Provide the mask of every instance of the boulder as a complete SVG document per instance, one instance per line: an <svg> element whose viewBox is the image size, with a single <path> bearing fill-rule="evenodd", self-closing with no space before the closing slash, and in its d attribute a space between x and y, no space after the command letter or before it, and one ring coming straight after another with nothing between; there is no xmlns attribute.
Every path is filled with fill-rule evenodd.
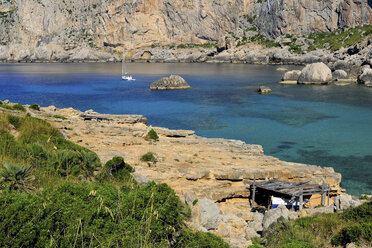
<svg viewBox="0 0 372 248"><path fill-rule="evenodd" d="M319 63L315 63L307 65L301 72L301 74L298 80L299 85L300 84L326 84L330 81L332 80L332 73L328 66L321 62Z"/></svg>
<svg viewBox="0 0 372 248"><path fill-rule="evenodd" d="M338 80L342 79L346 79L348 78L348 74L343 70L337 70L335 71L334 71L332 75L333 75L333 79Z"/></svg>
<svg viewBox="0 0 372 248"><path fill-rule="evenodd" d="M145 185L151 182L152 181L148 179L148 178L141 175L135 172L133 173L132 174L133 178L139 183L137 184L144 185Z"/></svg>
<svg viewBox="0 0 372 248"><path fill-rule="evenodd" d="M150 89L153 90L171 90L186 89L191 88L189 84L181 77L177 75L170 75L172 76L162 78L154 82L150 85Z"/></svg>
<svg viewBox="0 0 372 248"><path fill-rule="evenodd" d="M301 71L299 70L291 70L293 71L289 71L284 74L282 78L282 81L295 81L297 83L298 80L301 74Z"/></svg>
<svg viewBox="0 0 372 248"><path fill-rule="evenodd" d="M360 84L364 84L368 85L368 84L372 83L372 69L368 68L364 68L366 69L363 69L363 73L358 77L358 83Z"/></svg>
<svg viewBox="0 0 372 248"><path fill-rule="evenodd" d="M201 199L199 199L193 210L196 210L197 219L201 226L209 230L217 229L219 225L222 218L221 213L220 215L220 210L216 203L215 204L212 200L205 198Z"/></svg>
<svg viewBox="0 0 372 248"><path fill-rule="evenodd" d="M334 201L334 205L335 211L343 211L351 207L352 196L346 194L342 194L338 196L337 196Z"/></svg>
<svg viewBox="0 0 372 248"><path fill-rule="evenodd" d="M264 86L260 86L257 91L259 94L268 94L272 92L272 90L268 87Z"/></svg>
<svg viewBox="0 0 372 248"><path fill-rule="evenodd" d="M263 226L264 230L267 230L271 224L275 222L281 217L282 217L286 220L288 220L289 216L289 210L283 205L279 205L278 207L274 209L269 209L271 210L267 211L263 219Z"/></svg>

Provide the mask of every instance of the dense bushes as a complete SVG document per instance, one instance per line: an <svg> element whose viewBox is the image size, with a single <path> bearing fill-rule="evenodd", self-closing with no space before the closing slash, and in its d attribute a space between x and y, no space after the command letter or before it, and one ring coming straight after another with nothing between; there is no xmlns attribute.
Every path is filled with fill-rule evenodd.
<svg viewBox="0 0 372 248"><path fill-rule="evenodd" d="M37 111L40 111L40 106L37 104L33 104L29 106L29 108Z"/></svg>
<svg viewBox="0 0 372 248"><path fill-rule="evenodd" d="M211 234L190 231L181 228L183 219L180 213L180 202L173 190L166 185L151 183L144 187L130 192L123 192L108 184L101 185L84 183L80 185L65 183L54 189L50 188L44 191L40 195L24 194L13 192L6 192L0 196L0 222L0 247L118 247L229 247L222 240ZM173 240L173 235L178 231L180 231L176 241Z"/></svg>
<svg viewBox="0 0 372 248"><path fill-rule="evenodd" d="M159 137L155 130L153 129L151 129L147 134L145 137L146 140L158 140L159 138Z"/></svg>
<svg viewBox="0 0 372 248"><path fill-rule="evenodd" d="M265 233L264 237L267 241L267 247L305 247L329 247L332 245L345 245L352 242L357 242L365 244L368 246L372 244L372 202L368 202L356 208L348 210L341 214L324 214L313 217L306 217L297 219L291 222L280 221L274 225Z"/></svg>

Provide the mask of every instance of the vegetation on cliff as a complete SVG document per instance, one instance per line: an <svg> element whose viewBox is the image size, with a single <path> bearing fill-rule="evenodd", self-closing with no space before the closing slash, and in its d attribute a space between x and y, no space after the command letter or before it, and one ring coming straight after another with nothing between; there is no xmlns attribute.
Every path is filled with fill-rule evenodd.
<svg viewBox="0 0 372 248"><path fill-rule="evenodd" d="M172 188L165 184L150 183L141 187L131 175L134 169L120 157L115 157L103 166L95 153L89 150L64 139L58 130L45 121L25 115L20 112L16 115L0 114L0 213L0 247L229 247L221 239L214 235L194 231L185 227L184 219L189 217L190 211L179 199Z"/></svg>
<svg viewBox="0 0 372 248"><path fill-rule="evenodd" d="M345 245L352 242L369 247L372 243L372 202L370 201L356 208L347 210L345 212L341 213L322 214L314 217L305 217L297 219L294 221L286 222L283 219L272 225L264 235L267 247L284 248L294 247L301 248L306 248L327 247ZM252 247L261 247L258 242Z"/></svg>

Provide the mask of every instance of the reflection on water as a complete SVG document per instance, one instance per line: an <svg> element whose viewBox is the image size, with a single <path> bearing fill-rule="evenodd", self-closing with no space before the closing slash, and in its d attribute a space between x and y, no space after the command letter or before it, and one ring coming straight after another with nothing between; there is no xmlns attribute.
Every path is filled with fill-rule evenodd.
<svg viewBox="0 0 372 248"><path fill-rule="evenodd" d="M82 110L93 109L101 113L144 114L152 125L195 130L197 134L209 137L220 137L244 140L248 143L254 143L263 145L265 152L285 160L333 167L343 174L343 185L351 194L372 193L372 141L370 129L372 125L372 89L358 86L347 87L319 86L281 85L277 83L282 74L273 66L230 64L128 64L127 69L137 80L133 82L121 81L121 63L116 64L38 64L0 65L0 99L7 99L24 104L39 103L44 106L53 105L60 107L74 107ZM184 77L192 87L188 90L176 91L150 91L149 86L152 81L170 74L178 74ZM271 95L258 95L255 90L262 84L274 89Z"/></svg>

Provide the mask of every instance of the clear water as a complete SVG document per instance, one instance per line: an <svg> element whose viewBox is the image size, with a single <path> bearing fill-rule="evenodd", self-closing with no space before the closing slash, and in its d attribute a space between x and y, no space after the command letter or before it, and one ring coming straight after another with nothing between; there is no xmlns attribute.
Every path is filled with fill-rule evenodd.
<svg viewBox="0 0 372 248"><path fill-rule="evenodd" d="M129 114L144 114L152 125L178 129L194 129L197 134L208 137L218 137L238 139L262 145L266 153L287 161L292 161L333 167L343 175L342 185L350 193L356 195L363 193L372 194L372 89L358 86L348 87L281 85L277 83L282 74L275 66L220 64L128 64L127 68L137 80L133 82L122 81L120 76L121 64L16 64L12 65L0 65L0 99L7 99L24 104L38 103L43 106L54 105L58 107L73 107L82 110L92 109L102 113ZM188 90L176 91L150 91L149 86L152 81L172 73L178 74L184 77L192 87ZM265 85L274 89L271 95L257 95L256 90L259 85Z"/></svg>

